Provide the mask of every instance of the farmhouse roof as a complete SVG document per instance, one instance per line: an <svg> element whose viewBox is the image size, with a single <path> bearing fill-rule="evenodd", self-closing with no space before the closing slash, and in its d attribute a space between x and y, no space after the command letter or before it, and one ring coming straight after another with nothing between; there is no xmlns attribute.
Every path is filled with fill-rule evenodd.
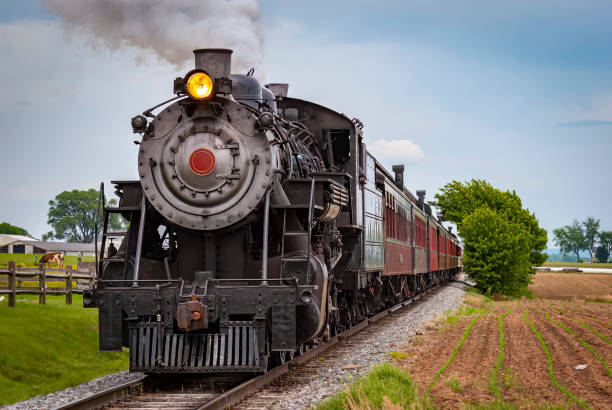
<svg viewBox="0 0 612 410"><path fill-rule="evenodd" d="M0 246L4 246L11 243L18 241L25 241L29 242L36 241L36 239L28 236L19 235L7 234L0 234Z"/></svg>
<svg viewBox="0 0 612 410"><path fill-rule="evenodd" d="M78 243L62 242L40 241L30 241L31 244L40 248L50 251L77 252L95 252L95 247L94 243Z"/></svg>

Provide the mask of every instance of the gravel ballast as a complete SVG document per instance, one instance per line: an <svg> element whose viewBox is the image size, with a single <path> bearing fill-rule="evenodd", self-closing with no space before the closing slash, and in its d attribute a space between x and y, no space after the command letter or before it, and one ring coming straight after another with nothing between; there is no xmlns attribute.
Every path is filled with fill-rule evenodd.
<svg viewBox="0 0 612 410"><path fill-rule="evenodd" d="M67 388L59 391L42 396L39 396L4 407L6 409L15 410L30 409L34 410L45 409L54 409L83 398L110 388L124 384L144 376L142 373L130 373L127 371L122 371L97 378L90 381L71 388Z"/></svg>
<svg viewBox="0 0 612 410"><path fill-rule="evenodd" d="M464 286L458 283L451 283L431 293L415 303L400 310L349 339L348 343L341 343L323 354L321 360L314 359L302 366L302 374L305 368L307 376L300 375L296 383L293 370L271 386L261 389L241 402L236 408L302 409L310 407L343 389L343 384L364 374L374 365L388 360L388 354L411 340L427 322L443 314L446 310L458 308L465 293ZM143 373L131 373L123 371L95 379L77 386L12 404L3 408L10 409L53 409L102 391L134 380L143 376ZM279 392L279 384L283 388Z"/></svg>
<svg viewBox="0 0 612 410"><path fill-rule="evenodd" d="M322 354L320 360L314 359L307 363L297 377L292 376L293 370L280 381L262 389L246 398L234 408L239 409L306 409L342 390L344 384L368 372L373 365L389 361L389 352L401 350L400 346L409 343L414 336L420 333L426 323L442 315L448 310L459 308L465 294L464 285L457 283L451 283L425 296L414 304L406 307L350 338L348 342L332 347L329 351Z"/></svg>

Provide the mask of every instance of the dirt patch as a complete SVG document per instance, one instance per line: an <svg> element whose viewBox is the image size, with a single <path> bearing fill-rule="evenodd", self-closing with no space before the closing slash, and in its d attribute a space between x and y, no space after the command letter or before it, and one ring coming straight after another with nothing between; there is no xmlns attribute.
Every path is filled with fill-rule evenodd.
<svg viewBox="0 0 612 410"><path fill-rule="evenodd" d="M555 375L560 384L565 387L577 397L586 402L593 408L612 408L612 382L601 362L588 350L581 345L578 339L570 334L561 326L555 322L564 322L551 318L552 322L545 317L545 315L531 308L528 316L533 322L545 341L553 358ZM576 326L569 326L564 323L571 331L577 332ZM587 365L583 370L576 370L576 366ZM609 349L602 349L599 345L601 354L607 353ZM528 309L533 304L525 304Z"/></svg>
<svg viewBox="0 0 612 410"><path fill-rule="evenodd" d="M451 364L441 376L437 383L431 389L431 396L436 398L441 408L457 408L460 403L468 402L481 403L489 401L491 397L488 387L489 381L489 374L487 370L492 369L497 358L498 335L497 328L497 321L491 315L480 317L470 331L469 335Z"/></svg>
<svg viewBox="0 0 612 410"><path fill-rule="evenodd" d="M534 283L528 287L537 297L559 299L602 299L612 298L612 274L573 274L569 273L539 272L534 275Z"/></svg>
<svg viewBox="0 0 612 410"><path fill-rule="evenodd" d="M557 405L578 409L580 401L593 408L612 408L612 378L600 360L579 341L584 340L610 367L612 358L612 346L578 323L590 319L590 323L601 331L607 331L602 327L612 316L612 304L589 304L569 302L572 308L560 306L556 309L541 300L503 303L497 302L492 312L478 319L450 366L445 369L431 390L430 396L440 408L458 408L472 404L484 404L496 401L502 401L515 407L543 407ZM408 358L401 361L401 365L411 373L421 392L426 392L436 374L448 360L473 317L463 318L448 331L442 333L434 326L423 335L424 341L407 349ZM498 398L494 393L495 389L491 388L492 372L498 357L500 340L497 317L508 310L512 312L504 317L505 352L496 381L499 391ZM552 359L552 368L556 382L562 389L553 383L546 355L541 343L523 317L525 310L529 311L527 317L535 327L545 344ZM575 370L577 365L586 365L585 370ZM561 322L565 324L569 332L554 322ZM572 401L571 395L578 401Z"/></svg>

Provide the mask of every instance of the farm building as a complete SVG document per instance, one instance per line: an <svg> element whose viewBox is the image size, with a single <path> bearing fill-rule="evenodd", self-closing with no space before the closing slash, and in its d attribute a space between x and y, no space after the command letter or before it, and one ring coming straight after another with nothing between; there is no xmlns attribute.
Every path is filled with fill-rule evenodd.
<svg viewBox="0 0 612 410"><path fill-rule="evenodd" d="M80 256L95 256L95 248L93 243L78 243L62 242L40 241L30 237L15 235L0 234L0 253L31 254L43 254L49 252L61 252L65 255ZM115 246L119 246L118 242Z"/></svg>

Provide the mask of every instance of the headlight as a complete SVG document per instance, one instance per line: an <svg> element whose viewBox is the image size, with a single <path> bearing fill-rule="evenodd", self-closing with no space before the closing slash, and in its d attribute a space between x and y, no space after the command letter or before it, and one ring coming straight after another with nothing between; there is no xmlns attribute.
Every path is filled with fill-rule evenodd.
<svg viewBox="0 0 612 410"><path fill-rule="evenodd" d="M189 95L195 99L200 100L206 99L211 96L213 89L213 82L211 77L206 73L201 71L197 71L189 75L186 82L186 89Z"/></svg>

